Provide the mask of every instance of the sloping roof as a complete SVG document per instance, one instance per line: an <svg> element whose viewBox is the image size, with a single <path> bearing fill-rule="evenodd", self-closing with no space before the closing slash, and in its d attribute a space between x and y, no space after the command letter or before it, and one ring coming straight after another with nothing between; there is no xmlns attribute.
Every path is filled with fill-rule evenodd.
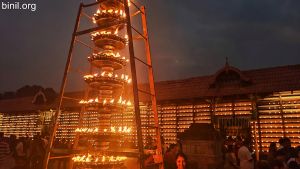
<svg viewBox="0 0 300 169"><path fill-rule="evenodd" d="M240 71L246 77L242 77L250 80L251 84L243 86L244 85L235 85L219 87L211 87L211 83L215 80L215 75L197 77L179 80L160 82L156 83L156 88L158 100L166 100L187 99L209 97L215 96L217 97L224 96L237 95L257 93L268 93L284 91L300 90L300 65L290 65L279 67L267 68L254 70Z"/></svg>
<svg viewBox="0 0 300 169"><path fill-rule="evenodd" d="M58 98L53 101L53 102L41 104L34 104L33 101L35 97L36 96L32 96L30 97L23 97L12 99L0 100L0 110L1 114L3 112L11 113L10 112L16 113L18 112L23 113L36 111L41 110L41 111L44 110L56 109L59 102L59 100ZM63 103L62 109L63 108L78 107L78 100L75 100L65 99ZM71 93L67 93L66 96L72 98L81 98L82 92L69 92Z"/></svg>
<svg viewBox="0 0 300 169"><path fill-rule="evenodd" d="M287 65L289 66L284 66L252 70L241 71L233 67L229 67L233 70L238 72L242 80L248 80L252 82L248 85L229 85L218 87L212 87L211 84L215 82L217 76L218 76L228 69L222 68L213 75L196 77L178 80L156 82L156 86L157 101L179 100L186 99L193 99L211 97L218 97L235 95L269 93L284 91L300 90L300 65ZM32 110L44 110L55 109L58 102L58 98L54 103L48 104L36 105L32 103L33 97L21 98L4 100L0 100L0 112L13 112L22 111L24 112ZM79 99L83 96L83 92L71 92L66 94L66 96ZM78 106L78 101L74 100L66 100L64 107ZM140 94L140 101L149 101L149 97L145 97L145 94ZM146 87L142 84L142 88Z"/></svg>
<svg viewBox="0 0 300 169"><path fill-rule="evenodd" d="M33 104L32 101L34 97L34 96L30 97L26 97L18 98L14 99L0 100L0 112L30 112L34 110L45 110L54 109L55 107L54 103L50 104Z"/></svg>

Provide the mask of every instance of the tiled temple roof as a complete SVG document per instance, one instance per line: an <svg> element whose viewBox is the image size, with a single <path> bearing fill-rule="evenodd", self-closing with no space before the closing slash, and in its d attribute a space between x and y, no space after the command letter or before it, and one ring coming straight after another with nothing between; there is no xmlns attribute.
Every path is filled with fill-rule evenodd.
<svg viewBox="0 0 300 169"><path fill-rule="evenodd" d="M227 64L213 75L207 76L202 76L178 80L156 82L156 87L157 101L163 101L174 100L193 99L239 95L272 93L274 92L287 91L300 90L300 65L292 65L259 69L242 71ZM10 99L4 100L0 100L0 112L20 112L55 109L59 99L55 99L54 103L36 104L32 103L33 97L25 97L23 98ZM66 96L80 99L84 92L68 92ZM77 106L78 101L74 100L66 100L64 107L73 107ZM148 101L144 94L140 94L140 101Z"/></svg>

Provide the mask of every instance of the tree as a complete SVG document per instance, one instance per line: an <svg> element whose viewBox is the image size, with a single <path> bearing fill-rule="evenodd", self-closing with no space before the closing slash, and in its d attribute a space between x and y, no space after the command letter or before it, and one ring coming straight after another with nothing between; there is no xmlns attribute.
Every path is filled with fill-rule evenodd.
<svg viewBox="0 0 300 169"><path fill-rule="evenodd" d="M16 97L15 92L10 91L8 92L4 92L3 97L3 99L12 99Z"/></svg>

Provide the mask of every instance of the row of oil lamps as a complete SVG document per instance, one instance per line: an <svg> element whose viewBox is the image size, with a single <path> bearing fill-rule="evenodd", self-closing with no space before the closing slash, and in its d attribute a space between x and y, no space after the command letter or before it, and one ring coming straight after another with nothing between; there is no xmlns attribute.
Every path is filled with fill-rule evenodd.
<svg viewBox="0 0 300 169"><path fill-rule="evenodd" d="M110 127L110 129L103 129L103 132L106 133L129 133L133 130L129 127L125 126L123 127ZM101 130L97 127L93 128L76 128L75 132L82 133L99 133L100 131Z"/></svg>

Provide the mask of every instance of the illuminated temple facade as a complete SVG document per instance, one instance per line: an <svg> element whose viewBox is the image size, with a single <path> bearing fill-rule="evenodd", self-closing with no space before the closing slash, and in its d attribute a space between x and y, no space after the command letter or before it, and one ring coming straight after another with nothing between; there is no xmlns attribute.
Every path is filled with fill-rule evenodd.
<svg viewBox="0 0 300 169"><path fill-rule="evenodd" d="M182 132L186 129L193 123L212 123L214 127L220 130L224 137L232 136L234 137L238 136L251 138L254 146L255 142L260 151L266 151L271 142L278 142L279 138L284 137L290 137L293 146L300 145L300 65L293 65L252 70L242 71L227 64L214 74L209 76L203 76L179 80L156 82L156 89L158 104L159 118L164 142L168 144L176 142L178 133ZM15 134L19 136L33 135L47 129L55 109L57 102L47 103L47 99L42 93L38 93L36 96L6 100L0 100L0 130L7 135L11 134ZM77 104L70 102L64 107L63 112L59 120L60 124L57 137L72 140L75 135L80 107L76 107ZM144 106L141 107L141 113L143 126L155 123L149 118L151 109L150 101L140 96ZM128 112L119 117L115 117L116 122L121 118L129 127L133 123L132 112ZM68 97L80 98L82 95L80 91L76 93L69 93ZM144 128L145 137L148 135L152 135L154 131ZM38 98L43 101L36 104Z"/></svg>

